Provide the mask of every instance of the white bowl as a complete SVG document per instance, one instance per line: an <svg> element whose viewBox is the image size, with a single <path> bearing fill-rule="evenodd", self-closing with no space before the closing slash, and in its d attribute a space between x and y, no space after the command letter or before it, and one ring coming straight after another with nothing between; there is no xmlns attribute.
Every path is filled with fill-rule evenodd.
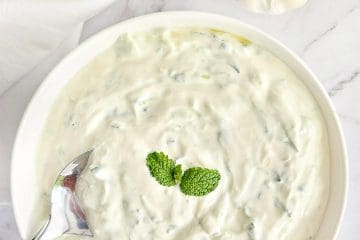
<svg viewBox="0 0 360 240"><path fill-rule="evenodd" d="M122 22L102 31L83 43L60 62L52 71L43 82L32 99L24 115L18 131L13 150L11 172L11 191L15 217L21 236L25 239L30 238L31 231L30 227L31 219L35 197L33 191L37 186L35 173L37 145L45 122L52 105L58 94L73 76L77 72L93 58L112 44L120 33L134 31L145 30L155 27L190 26L217 28L225 31L244 36L268 50L281 59L295 72L308 88L319 104L326 122L329 136L330 152L330 192L325 215L319 231L316 237L317 240L328 240L336 238L343 213L347 194L347 157L343 135L338 118L326 92L312 72L298 57L282 44L268 35L252 27L237 20L218 15L196 12L164 12L139 17Z"/></svg>

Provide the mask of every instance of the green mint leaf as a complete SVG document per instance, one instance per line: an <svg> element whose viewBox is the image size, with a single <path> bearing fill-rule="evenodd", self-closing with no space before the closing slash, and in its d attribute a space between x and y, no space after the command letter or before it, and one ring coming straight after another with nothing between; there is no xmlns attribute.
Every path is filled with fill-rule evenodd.
<svg viewBox="0 0 360 240"><path fill-rule="evenodd" d="M174 170L173 174L176 184L180 183L182 175L182 171L181 164L178 165L177 164Z"/></svg>
<svg viewBox="0 0 360 240"><path fill-rule="evenodd" d="M155 152L148 154L146 164L149 169L151 176L153 176L161 185L168 186L173 186L177 184L176 178L178 178L179 170L181 171L181 167L175 166L175 162L162 152Z"/></svg>
<svg viewBox="0 0 360 240"><path fill-rule="evenodd" d="M183 193L187 195L196 196L202 196L206 195L216 189L221 178L220 174L217 170L207 169L206 168L194 167L195 168L190 168L185 171L181 179L180 188Z"/></svg>
<svg viewBox="0 0 360 240"><path fill-rule="evenodd" d="M180 183L180 188L183 193L187 195L196 196L203 196L215 190L219 183L221 177L218 171L216 170L198 167L194 167L186 170L183 175L181 164L176 165L175 162L162 152L153 152L147 155L146 164L149 170L151 175L162 185L167 186L174 186Z"/></svg>

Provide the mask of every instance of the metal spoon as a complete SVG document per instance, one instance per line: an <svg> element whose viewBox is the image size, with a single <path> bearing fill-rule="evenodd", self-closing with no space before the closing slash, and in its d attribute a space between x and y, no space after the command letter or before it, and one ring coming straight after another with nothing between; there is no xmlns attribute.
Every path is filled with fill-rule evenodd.
<svg viewBox="0 0 360 240"><path fill-rule="evenodd" d="M58 176L52 190L51 197L51 213L49 219L45 225L32 240L52 240L66 233L93 237L93 235L89 227L84 213L80 207L75 193L75 188L76 182L82 170L84 169L93 150L90 150L80 155L67 165Z"/></svg>

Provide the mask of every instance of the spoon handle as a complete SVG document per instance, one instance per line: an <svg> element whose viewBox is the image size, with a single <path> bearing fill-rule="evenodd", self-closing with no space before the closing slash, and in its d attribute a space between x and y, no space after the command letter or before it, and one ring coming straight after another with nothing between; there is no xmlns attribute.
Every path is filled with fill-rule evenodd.
<svg viewBox="0 0 360 240"><path fill-rule="evenodd" d="M31 239L34 240L38 240L42 239L42 237L46 231L47 228L49 224L51 216L50 216L46 223L39 231L34 238Z"/></svg>

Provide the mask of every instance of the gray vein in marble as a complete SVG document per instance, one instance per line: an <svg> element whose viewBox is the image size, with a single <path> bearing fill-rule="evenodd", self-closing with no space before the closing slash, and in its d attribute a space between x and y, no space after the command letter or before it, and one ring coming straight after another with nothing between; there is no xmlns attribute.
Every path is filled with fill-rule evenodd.
<svg viewBox="0 0 360 240"><path fill-rule="evenodd" d="M22 81L20 80L16 80L13 82L8 86L1 92L0 93L0 98L1 98L6 95L9 90L10 92L10 89L16 85L19 81ZM1 82L1 77L0 80Z"/></svg>
<svg viewBox="0 0 360 240"><path fill-rule="evenodd" d="M5 81L5 75L0 67L0 81ZM0 94L0 96L1 96L1 95Z"/></svg>
<svg viewBox="0 0 360 240"><path fill-rule="evenodd" d="M120 16L125 16L128 11L129 13L130 8L129 10L129 1L131 0L126 0L126 3L124 8L120 14ZM133 17L133 14L132 14L128 17ZM112 7L111 5L110 7Z"/></svg>
<svg viewBox="0 0 360 240"><path fill-rule="evenodd" d="M360 120L355 118L352 116L345 115L343 114L339 114L339 115L342 120L346 120L351 122L355 124L356 125L360 125Z"/></svg>
<svg viewBox="0 0 360 240"><path fill-rule="evenodd" d="M349 84L353 82L358 79L358 76L360 76L360 71L355 71L346 79L342 80L338 82L330 89L328 93L330 97L332 97L339 93L342 90Z"/></svg>
<svg viewBox="0 0 360 240"><path fill-rule="evenodd" d="M303 50L303 54L305 54L312 46L318 42L325 36L332 32L335 28L336 29L339 24L339 22L336 22L333 24L328 28L317 36L311 41L307 44L305 46ZM356 5L354 6L348 10L342 18L342 19L348 16L353 13L357 10L360 9L360 5Z"/></svg>
<svg viewBox="0 0 360 240"><path fill-rule="evenodd" d="M144 14L156 12L160 12L164 9L167 2L167 0L153 0L151 4L150 4L145 7L143 7L144 5L144 1L142 0L127 0L126 6L125 8L129 10L132 13L129 15L136 16L142 15ZM140 12L139 9L142 9Z"/></svg>
<svg viewBox="0 0 360 240"><path fill-rule="evenodd" d="M151 9L155 12L159 12L163 11L163 10L165 6L165 0L160 0L158 3L157 1L155 2L151 5Z"/></svg>
<svg viewBox="0 0 360 240"><path fill-rule="evenodd" d="M359 0L359 5L357 5L350 9L349 10L347 13L347 15L352 13L357 10L360 9L360 2Z"/></svg>
<svg viewBox="0 0 360 240"><path fill-rule="evenodd" d="M338 25L338 23L336 22L323 32L321 33L310 42L304 46L303 53L306 53L313 45L319 41L325 36L334 30Z"/></svg>

